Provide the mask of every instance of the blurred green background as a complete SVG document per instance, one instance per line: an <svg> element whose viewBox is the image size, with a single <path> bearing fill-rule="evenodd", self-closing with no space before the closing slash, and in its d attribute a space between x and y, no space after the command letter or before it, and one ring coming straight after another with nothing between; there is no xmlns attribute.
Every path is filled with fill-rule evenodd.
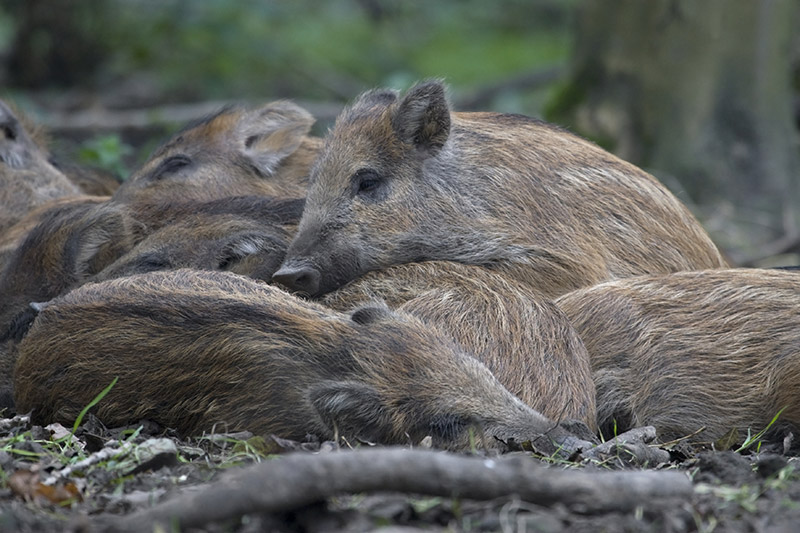
<svg viewBox="0 0 800 533"><path fill-rule="evenodd" d="M318 117L317 134L322 135L342 106L364 89L385 85L402 90L421 78L438 77L447 80L456 109L514 112L548 119L569 128L655 174L693 210L735 262L753 264L767 257L789 254L788 262L800 261L800 97L800 0L648 0L446 0L437 2L373 0L261 0L1 0L0 5L0 96L10 99L51 131L55 151L112 170L122 178L145 159L156 145L184 122L231 101L262 102L279 98L294 98Z"/></svg>
<svg viewBox="0 0 800 533"><path fill-rule="evenodd" d="M4 56L16 56L5 72L5 83L19 89L76 88L101 91L132 83L147 87L149 95L138 95L138 99L164 102L211 99L282 97L346 101L364 89L380 85L403 88L422 77L445 77L457 92L473 90L515 74L565 63L569 55L573 15L579 0L508 0L497 2L470 0L433 2L418 1L398 2L375 0L290 1L162 0L7 0L0 14L0 47ZM500 94L488 105L528 113L540 110L546 95L511 91Z"/></svg>
<svg viewBox="0 0 800 533"><path fill-rule="evenodd" d="M379 85L404 89L422 77L442 77L450 83L454 97L473 100L474 107L540 115L554 87L537 79L521 89L513 83L520 74L544 72L544 82L552 81L569 58L571 30L577 0L400 2L377 0L290 1L162 0L4 0L0 9L0 54L5 68L0 72L3 93L56 133L57 150L77 152L79 159L125 173L145 159L157 141L179 126L184 114L159 113L160 106L195 102L260 101L289 97L310 106L319 119L315 132L322 135L342 105L362 91ZM152 109L149 131L111 131L101 126L93 131L77 127L80 117L53 114L88 109ZM513 84L506 89L501 84L509 79ZM69 140L84 144L77 149Z"/></svg>

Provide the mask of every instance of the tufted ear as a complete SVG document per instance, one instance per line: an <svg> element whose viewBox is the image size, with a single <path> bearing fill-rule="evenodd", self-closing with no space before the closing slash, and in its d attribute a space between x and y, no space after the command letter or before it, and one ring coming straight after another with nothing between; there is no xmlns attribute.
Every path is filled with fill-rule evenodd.
<svg viewBox="0 0 800 533"><path fill-rule="evenodd" d="M391 434L391 418L378 393L375 389L364 383L345 381L328 381L313 386L309 392L309 399L323 421L329 428L337 430L341 435L357 437L372 442L380 442L385 440L385 436Z"/></svg>
<svg viewBox="0 0 800 533"><path fill-rule="evenodd" d="M391 311L385 305L381 305L378 303L373 303L364 305L354 310L351 315L351 320L360 325L367 325L391 317Z"/></svg>
<svg viewBox="0 0 800 533"><path fill-rule="evenodd" d="M266 105L258 109L244 113L239 122L237 129L237 134L241 147L242 152L251 159L258 169L265 174L269 175L275 172L283 160L296 151L309 131L315 120L311 114L300 106L288 101L278 101Z"/></svg>
<svg viewBox="0 0 800 533"><path fill-rule="evenodd" d="M392 117L392 127L402 142L411 144L432 154L436 153L445 143L449 136L450 130L450 111L446 97L444 85L438 79L420 83L408 90L397 106Z"/></svg>
<svg viewBox="0 0 800 533"><path fill-rule="evenodd" d="M38 314L47 305L40 303L32 303L27 307L12 318L9 324L0 326L0 343L4 343L8 341L12 341L16 343L20 342L27 333Z"/></svg>
<svg viewBox="0 0 800 533"><path fill-rule="evenodd" d="M290 239L289 235L275 227L273 232L266 229L262 232L242 232L228 235L220 241L225 243L219 253L217 269L238 273L259 279L269 280L282 262Z"/></svg>
<svg viewBox="0 0 800 533"><path fill-rule="evenodd" d="M72 266L76 280L86 280L93 275L97 274L131 249L139 238L143 228L117 206L111 204L99 206L97 213L87 219L69 238L66 245L74 262Z"/></svg>

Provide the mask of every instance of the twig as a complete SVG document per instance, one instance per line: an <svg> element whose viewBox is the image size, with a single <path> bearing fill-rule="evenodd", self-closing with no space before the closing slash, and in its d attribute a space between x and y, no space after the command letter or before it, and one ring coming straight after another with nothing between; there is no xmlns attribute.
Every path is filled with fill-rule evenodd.
<svg viewBox="0 0 800 533"><path fill-rule="evenodd" d="M666 448L665 449L671 446L674 446L682 442L693 438L701 433L707 429L706 425L702 427L690 434L682 437L677 438L667 442L662 443L660 447Z"/></svg>
<svg viewBox="0 0 800 533"><path fill-rule="evenodd" d="M564 504L579 512L625 511L650 502L671 498L688 499L692 492L691 482L684 473L673 471L626 471L590 472L545 468L528 456L508 456L491 459L471 457L436 451L383 448L315 455L299 453L247 467L191 493L186 493L149 509L120 518L103 517L95 525L100 529L110 531L147 531L191 528L252 513L284 512L301 508L339 494L378 491L387 491L482 500L490 500L506 496L518 496L521 500L543 505Z"/></svg>
<svg viewBox="0 0 800 533"><path fill-rule="evenodd" d="M68 476L77 471L82 471L92 465L129 453L133 448L133 444L129 442L125 442L120 445L115 442L109 445L85 459L77 462L75 464L69 465L60 470L55 471L42 483L45 485L53 485L60 479Z"/></svg>
<svg viewBox="0 0 800 533"><path fill-rule="evenodd" d="M0 430L4 430L12 427L22 425L26 425L30 423L30 417L28 414L20 415L19 414L11 418L6 418L0 419Z"/></svg>

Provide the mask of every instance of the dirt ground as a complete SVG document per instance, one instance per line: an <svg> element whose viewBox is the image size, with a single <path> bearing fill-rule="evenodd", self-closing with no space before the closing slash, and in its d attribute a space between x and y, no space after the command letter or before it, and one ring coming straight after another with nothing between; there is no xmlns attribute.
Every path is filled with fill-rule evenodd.
<svg viewBox="0 0 800 533"><path fill-rule="evenodd" d="M593 512L557 501L547 505L510 496L481 501L416 494L370 492L335 496L316 504L276 513L249 513L183 530L220 532L293 531L455 531L596 532L601 531L740 532L788 532L800 530L800 475L797 458L754 446L742 452L692 451L671 447L668 461L645 470L683 472L691 481L690 493L684 498L653 499L628 511ZM74 433L60 426L33 427L25 416L0 420L0 463L3 472L0 487L0 531L99 531L115 520L200 490L243 466L259 462L282 460L282 453L336 454L341 447L331 442L291 442L276 438L264 439L244 433L224 434L182 440L150 422L126 428L107 429L89 414ZM539 458L528 452L514 452L551 469L580 471L587 476L599 476L610 470L644 470L621 461L575 463ZM475 452L486 457L497 452Z"/></svg>

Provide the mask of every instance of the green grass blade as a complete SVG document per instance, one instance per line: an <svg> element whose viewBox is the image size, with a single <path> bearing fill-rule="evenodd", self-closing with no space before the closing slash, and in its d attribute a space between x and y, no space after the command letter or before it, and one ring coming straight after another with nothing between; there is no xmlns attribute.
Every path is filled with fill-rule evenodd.
<svg viewBox="0 0 800 533"><path fill-rule="evenodd" d="M750 435L750 431L748 428L748 435L743 444L735 451L738 453L743 451L747 449L755 443L760 443L761 439L766 433L775 423L786 408L786 405L780 409L772 419L767 426L753 436Z"/></svg>
<svg viewBox="0 0 800 533"><path fill-rule="evenodd" d="M89 410L102 400L110 391L114 387L118 380L118 377L115 377L109 385L105 388L86 405L81 411L73 424L72 433L73 435L82 422L83 418Z"/></svg>

